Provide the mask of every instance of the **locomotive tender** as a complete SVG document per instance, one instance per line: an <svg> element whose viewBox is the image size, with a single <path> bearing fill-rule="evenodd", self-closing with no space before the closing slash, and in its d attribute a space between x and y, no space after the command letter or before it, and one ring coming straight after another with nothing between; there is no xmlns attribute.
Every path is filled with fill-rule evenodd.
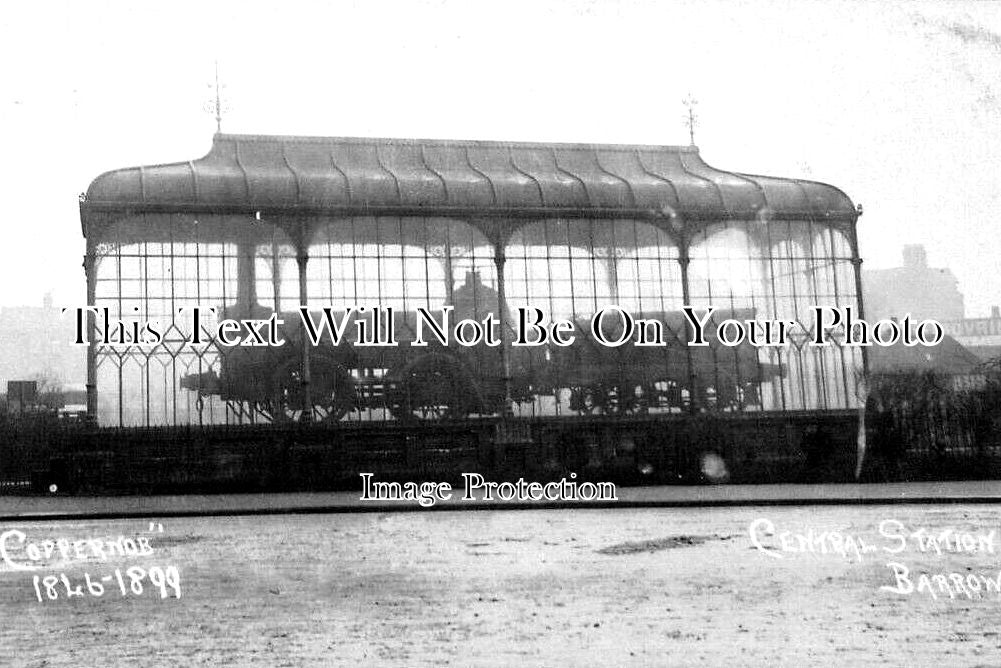
<svg viewBox="0 0 1001 668"><path fill-rule="evenodd" d="M88 318L88 414L106 426L315 424L318 428L412 432L423 425L492 423L496 442L542 448L585 434L591 450L656 448L668 432L686 431L686 443L700 441L699 431L715 434L713 448L740 451L739 459L810 458L817 447L853 449L865 355L858 347L808 345L815 305L861 308L856 208L845 194L828 184L720 171L705 164L695 147L227 135L217 134L209 155L193 161L114 170L96 178L80 202L89 306L106 307L122 322L157 320L164 335L156 347L97 347L99 321ZM804 333L783 346L723 345L713 336L705 347L690 346L683 307L715 308L710 322L761 318L799 322ZM500 346L413 346L416 308L438 311L451 306L453 321L498 319ZM592 315L611 304L656 324L667 346L601 346L588 334ZM512 346L514 311L536 309L574 324L574 345ZM266 319L277 313L288 326L282 347L221 346L214 324L221 319ZM311 312L356 310L341 344L311 343L299 323L300 304ZM399 346L357 346L355 321L388 307L397 312L393 335ZM191 347L190 308L203 307L201 345Z"/></svg>

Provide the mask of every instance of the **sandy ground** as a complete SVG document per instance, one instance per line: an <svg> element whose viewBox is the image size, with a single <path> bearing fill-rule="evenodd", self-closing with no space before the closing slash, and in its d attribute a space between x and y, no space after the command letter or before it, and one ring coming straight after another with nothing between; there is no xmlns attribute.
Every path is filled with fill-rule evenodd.
<svg viewBox="0 0 1001 668"><path fill-rule="evenodd" d="M0 664L23 666L121 666L480 665L501 666L846 665L998 665L1001 661L1001 595L941 589L903 594L879 590L896 582L888 561L906 564L916 585L919 572L998 577L1001 566L1001 509L997 506L896 506L508 511L310 515L156 520L107 521L4 522L0 531L20 530L33 542L145 536L153 554L67 562L57 553L38 562L40 571L17 571L0 564ZM86 594L66 599L60 583L57 600L37 600L31 576L65 573L72 585L133 565L178 567L182 596L163 599L147 583L142 595L123 595L112 582L100 598ZM779 559L754 546L749 530L757 518L774 523L773 536L759 531L762 546L782 549L782 532L837 531L853 537L868 552L783 552ZM885 519L894 534L925 528L934 534L948 528L979 537L994 529L992 549L939 553L909 537L902 553L890 554L900 543L878 532ZM7 537L8 553L15 565L29 560L22 545Z"/></svg>

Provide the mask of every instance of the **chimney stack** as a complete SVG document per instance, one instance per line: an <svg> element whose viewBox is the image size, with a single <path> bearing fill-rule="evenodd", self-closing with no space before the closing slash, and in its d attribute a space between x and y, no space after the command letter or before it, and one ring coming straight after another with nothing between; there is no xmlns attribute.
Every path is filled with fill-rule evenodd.
<svg viewBox="0 0 1001 668"><path fill-rule="evenodd" d="M909 244L903 246L903 261L904 267L911 268L927 268L927 256L924 246L920 244Z"/></svg>

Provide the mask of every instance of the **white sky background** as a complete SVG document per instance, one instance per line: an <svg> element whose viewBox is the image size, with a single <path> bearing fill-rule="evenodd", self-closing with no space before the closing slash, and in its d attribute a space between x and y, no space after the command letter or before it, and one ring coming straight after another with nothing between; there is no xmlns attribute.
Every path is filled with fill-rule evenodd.
<svg viewBox="0 0 1001 668"><path fill-rule="evenodd" d="M949 266L959 278L969 317L985 316L991 304L1001 304L1001 3L767 2L450 2L348 3L178 2L150 4L127 2L9 3L0 16L0 184L4 220L0 254L0 305L39 304L48 290L59 305L81 305L85 294L77 197L100 172L120 167L195 159L208 152L216 123L206 109L212 95L213 61L218 58L226 103L222 130L234 133L447 138L621 143L688 144L681 101L691 92L698 100L696 140L706 161L721 169L820 180L836 185L865 207L859 230L867 268L898 266L902 243L925 243L932 266Z"/></svg>

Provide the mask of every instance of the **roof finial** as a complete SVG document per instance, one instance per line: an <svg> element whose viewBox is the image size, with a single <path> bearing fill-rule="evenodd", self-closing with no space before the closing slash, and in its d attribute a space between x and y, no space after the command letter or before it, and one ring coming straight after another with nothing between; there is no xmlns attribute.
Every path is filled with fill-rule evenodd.
<svg viewBox="0 0 1001 668"><path fill-rule="evenodd" d="M214 62L215 76L215 117L217 125L217 132L221 134L221 116L222 112L221 107L221 100L218 69L218 60Z"/></svg>
<svg viewBox="0 0 1001 668"><path fill-rule="evenodd" d="M214 94L214 100L210 100L206 105L206 111L214 114L217 127L217 133L221 133L222 112L224 107L221 95L221 91L224 86L220 85L219 74L218 60L215 60L215 67ZM212 84L208 84L210 89L213 87Z"/></svg>
<svg viewBox="0 0 1001 668"><path fill-rule="evenodd" d="M689 131L690 139L690 145L695 147L694 134L697 118L694 112L694 108L698 103L698 101L694 99L690 92L688 96L683 102L683 103L687 109L687 113L684 119Z"/></svg>

